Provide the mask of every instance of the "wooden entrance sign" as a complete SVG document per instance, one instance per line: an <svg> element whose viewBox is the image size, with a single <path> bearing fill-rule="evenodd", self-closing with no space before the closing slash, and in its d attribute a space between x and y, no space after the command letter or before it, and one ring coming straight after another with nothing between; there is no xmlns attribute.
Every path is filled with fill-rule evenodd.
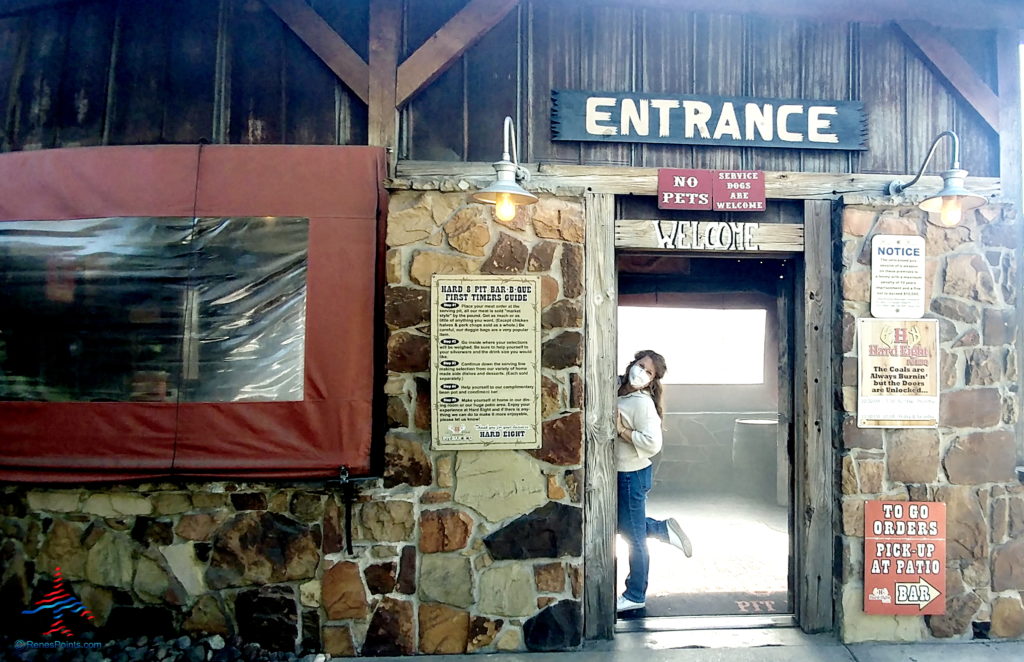
<svg viewBox="0 0 1024 662"><path fill-rule="evenodd" d="M804 245L804 229L802 224L768 224L720 221L687 221L622 219L615 222L615 248L634 248L660 250L687 250L711 252L802 252Z"/></svg>

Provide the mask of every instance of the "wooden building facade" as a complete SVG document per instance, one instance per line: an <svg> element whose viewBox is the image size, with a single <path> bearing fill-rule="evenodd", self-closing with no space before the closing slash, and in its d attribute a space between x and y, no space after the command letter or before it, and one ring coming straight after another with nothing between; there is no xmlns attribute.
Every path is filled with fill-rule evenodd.
<svg viewBox="0 0 1024 662"><path fill-rule="evenodd" d="M106 632L129 631L145 617L155 633L232 634L277 649L350 656L572 649L614 635L614 435L615 321L619 277L646 264L671 271L699 254L691 248L652 251L625 236L625 222L701 219L657 211L658 168L763 172L768 209L756 214L714 212L708 219L798 227L803 243L784 254L792 289L780 290L780 443L792 468L792 623L810 632L832 631L845 641L1023 636L1024 493L1013 469L1023 461L1017 352L1021 344L1021 39L1024 11L1015 0L846 3L786 0L752 11L743 0L9 0L0 17L0 160L38 151L139 146L255 146L234 155L272 182L265 145L381 149L387 220L378 228L373 369L362 384L374 394L372 439L339 439L370 454L350 466L361 487L318 470L276 481L268 473L187 469L77 486L18 478L4 484L7 565L0 591L13 618L33 602L57 566ZM438 451L430 447L430 287L433 274L537 274L543 287L543 448L533 451ZM938 425L923 431L858 427L856 320L870 317L870 239L878 235L923 237L927 249L924 317L938 320L941 400ZM864 145L850 149L647 141L559 139L555 91L654 98L860 105ZM870 500L945 502L949 511L945 614L874 617L863 611L864 508ZM967 187L986 199L955 228L941 227L915 204L939 189L953 143L940 141L920 185L894 196L887 184L915 176L935 138L955 131ZM491 182L505 115L516 121L520 159L540 200L503 222L467 196ZM0 467L17 466L0 449Z"/></svg>

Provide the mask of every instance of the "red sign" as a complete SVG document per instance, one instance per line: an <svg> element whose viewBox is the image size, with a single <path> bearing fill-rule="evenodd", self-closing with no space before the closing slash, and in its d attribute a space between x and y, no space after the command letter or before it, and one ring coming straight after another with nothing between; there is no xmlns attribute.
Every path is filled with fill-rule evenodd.
<svg viewBox="0 0 1024 662"><path fill-rule="evenodd" d="M945 613L946 557L946 504L937 502L912 502L868 501L865 505L864 601L864 612L870 614L920 615Z"/></svg>
<svg viewBox="0 0 1024 662"><path fill-rule="evenodd" d="M715 171L707 170L683 169L658 169L658 209L695 210L711 210L713 181Z"/></svg>
<svg viewBox="0 0 1024 662"><path fill-rule="evenodd" d="M765 184L763 171L728 171L720 170L714 172L713 199L715 211L750 212L765 211L766 205Z"/></svg>

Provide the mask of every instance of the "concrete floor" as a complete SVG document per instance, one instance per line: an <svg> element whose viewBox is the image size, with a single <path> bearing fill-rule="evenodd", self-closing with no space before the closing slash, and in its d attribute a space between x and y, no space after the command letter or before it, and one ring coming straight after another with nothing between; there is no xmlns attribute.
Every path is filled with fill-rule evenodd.
<svg viewBox="0 0 1024 662"><path fill-rule="evenodd" d="M683 594L733 593L742 594L785 594L788 589L789 550L788 513L786 508L754 499L727 494L689 494L656 486L649 495L648 515L657 519L676 518L692 541L694 555L688 559L674 546L649 539L651 562L647 617L669 616L669 612L659 613L657 605L664 602L661 598ZM618 591L622 593L628 568L628 549L619 536L616 544ZM789 612L788 603L775 609L775 613ZM722 613L744 614L744 609L736 608Z"/></svg>

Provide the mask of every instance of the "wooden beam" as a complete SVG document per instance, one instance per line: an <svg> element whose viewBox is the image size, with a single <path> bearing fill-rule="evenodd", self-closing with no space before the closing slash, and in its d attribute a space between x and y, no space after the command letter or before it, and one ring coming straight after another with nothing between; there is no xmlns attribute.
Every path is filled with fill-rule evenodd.
<svg viewBox="0 0 1024 662"><path fill-rule="evenodd" d="M921 21L900 21L896 24L906 39L921 52L924 56L958 93L975 109L994 131L1000 132L1000 99L986 83L982 81L973 68L954 47L937 33L934 27Z"/></svg>
<svg viewBox="0 0 1024 662"><path fill-rule="evenodd" d="M456 59L503 19L517 4L519 0L472 0L403 62L398 70L396 100L399 107L403 106L416 94L443 73ZM515 48L510 50L510 57L515 57Z"/></svg>
<svg viewBox="0 0 1024 662"><path fill-rule="evenodd" d="M832 260L832 202L811 199L805 202L805 248L802 280L798 280L796 331L794 446L795 498L794 511L795 606L799 625L806 633L832 630L834 617L833 576L835 531L833 516L837 495L834 482L835 464L832 448L833 406L833 357L831 339L835 281Z"/></svg>
<svg viewBox="0 0 1024 662"><path fill-rule="evenodd" d="M330 27L318 13L302 0L262 0L331 70L346 85L366 104L369 100L369 67L350 45Z"/></svg>
<svg viewBox="0 0 1024 662"><path fill-rule="evenodd" d="M617 194L657 195L657 168L633 168L629 167L525 164L532 178L523 185L530 191L580 196L585 192ZM889 182L898 178L908 181L913 175L811 173L765 171L766 196L771 199L836 199L848 193L862 193L882 197ZM427 190L464 191L487 186L494 180L494 168L488 163L454 162L402 161L397 166L395 176L387 186L394 189L410 188ZM967 177L967 188L997 202L1003 194L999 178ZM908 193L921 196L938 192L942 186L942 178L937 176L924 176Z"/></svg>
<svg viewBox="0 0 1024 662"><path fill-rule="evenodd" d="M393 164L397 151L397 113L395 97L402 13L402 0L371 0L370 8L369 75L369 98L368 141L371 146L382 146L391 150L389 157L389 165Z"/></svg>
<svg viewBox="0 0 1024 662"><path fill-rule="evenodd" d="M584 591L584 635L587 640L613 638L615 618L616 572L614 545L617 512L616 499L617 474L614 462L613 447L616 434L616 345L617 275L614 246L614 195L586 194L584 199L587 245L585 253L585 273L587 286L585 296L585 406Z"/></svg>

